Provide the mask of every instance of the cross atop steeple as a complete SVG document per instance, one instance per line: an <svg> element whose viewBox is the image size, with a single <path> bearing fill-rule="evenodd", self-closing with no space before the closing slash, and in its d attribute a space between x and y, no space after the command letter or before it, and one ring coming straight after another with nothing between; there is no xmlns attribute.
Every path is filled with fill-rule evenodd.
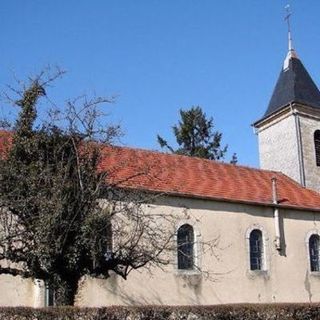
<svg viewBox="0 0 320 320"><path fill-rule="evenodd" d="M291 31L290 18L292 14L290 10L290 6L289 4L285 6L285 7L287 14L285 18L286 22L287 20L288 32L288 47L289 51L292 51L293 49L292 40Z"/></svg>
<svg viewBox="0 0 320 320"><path fill-rule="evenodd" d="M287 69L289 66L289 60L292 58L297 58L297 55L293 47L293 44L291 30L290 18L292 14L290 10L290 6L289 4L285 6L286 12L285 20L287 21L288 31L288 53L286 59L285 58L283 69Z"/></svg>

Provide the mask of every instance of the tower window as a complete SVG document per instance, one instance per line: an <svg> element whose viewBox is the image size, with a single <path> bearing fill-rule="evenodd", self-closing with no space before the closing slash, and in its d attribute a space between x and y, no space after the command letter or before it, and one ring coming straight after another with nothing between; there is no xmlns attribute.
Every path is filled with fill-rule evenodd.
<svg viewBox="0 0 320 320"><path fill-rule="evenodd" d="M315 272L320 271L319 247L320 243L320 239L319 235L315 234L314 234L310 236L309 241L309 251L310 263L310 267L311 271Z"/></svg>
<svg viewBox="0 0 320 320"><path fill-rule="evenodd" d="M189 270L194 268L194 231L192 226L188 224L184 224L178 229L177 238L177 243L178 265L178 269L180 269Z"/></svg>
<svg viewBox="0 0 320 320"><path fill-rule="evenodd" d="M253 270L263 270L263 239L261 230L255 229L250 233L249 243L250 241L250 269Z"/></svg>
<svg viewBox="0 0 320 320"><path fill-rule="evenodd" d="M315 149L316 165L319 166L320 166L320 130L316 130L314 133L314 139Z"/></svg>

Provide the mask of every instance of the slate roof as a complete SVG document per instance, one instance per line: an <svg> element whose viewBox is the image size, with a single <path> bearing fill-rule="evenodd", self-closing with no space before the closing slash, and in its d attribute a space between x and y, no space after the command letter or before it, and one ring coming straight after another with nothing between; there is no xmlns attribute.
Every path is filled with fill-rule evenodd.
<svg viewBox="0 0 320 320"><path fill-rule="evenodd" d="M281 70L280 74L267 109L263 117L263 119L287 105L294 102L310 106L316 108L320 108L320 92L316 85L303 65L299 58L295 57L290 58L288 62L288 67Z"/></svg>
<svg viewBox="0 0 320 320"><path fill-rule="evenodd" d="M104 148L101 167L109 172L108 182L124 188L130 188L163 193L183 197L206 199L221 201L257 204L264 205L272 205L272 184L271 180L274 176L277 180L277 196L281 206L294 208L320 211L320 195L316 192L302 187L292 179L279 172L256 169L238 165L234 165L192 157L176 155L144 150L110 146Z"/></svg>

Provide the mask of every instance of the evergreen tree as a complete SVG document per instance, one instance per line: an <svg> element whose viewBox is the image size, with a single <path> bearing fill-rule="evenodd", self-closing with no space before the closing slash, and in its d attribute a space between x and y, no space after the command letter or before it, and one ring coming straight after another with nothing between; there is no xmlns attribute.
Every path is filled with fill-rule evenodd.
<svg viewBox="0 0 320 320"><path fill-rule="evenodd" d="M173 126L173 132L179 147L176 149L169 145L167 141L158 135L157 138L158 142L162 148L167 148L170 152L182 155L197 157L213 160L220 160L224 159L228 146L221 146L222 133L218 131L213 131L214 127L213 117L207 118L206 114L202 110L200 106L193 107L189 110L183 111L185 110L180 109L180 113L181 119L178 124ZM237 160L236 154L233 154L231 163L236 164Z"/></svg>

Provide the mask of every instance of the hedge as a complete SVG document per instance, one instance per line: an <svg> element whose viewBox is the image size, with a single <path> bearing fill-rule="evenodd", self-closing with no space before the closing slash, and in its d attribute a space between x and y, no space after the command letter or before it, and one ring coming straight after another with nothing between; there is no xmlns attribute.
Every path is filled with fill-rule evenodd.
<svg viewBox="0 0 320 320"><path fill-rule="evenodd" d="M0 308L0 320L99 320L163 320L167 319L174 320L273 320L320 320L320 304L245 304L241 305L200 306L152 306L130 307L119 306L115 307L95 308L57 307L38 309L22 307L4 307Z"/></svg>

